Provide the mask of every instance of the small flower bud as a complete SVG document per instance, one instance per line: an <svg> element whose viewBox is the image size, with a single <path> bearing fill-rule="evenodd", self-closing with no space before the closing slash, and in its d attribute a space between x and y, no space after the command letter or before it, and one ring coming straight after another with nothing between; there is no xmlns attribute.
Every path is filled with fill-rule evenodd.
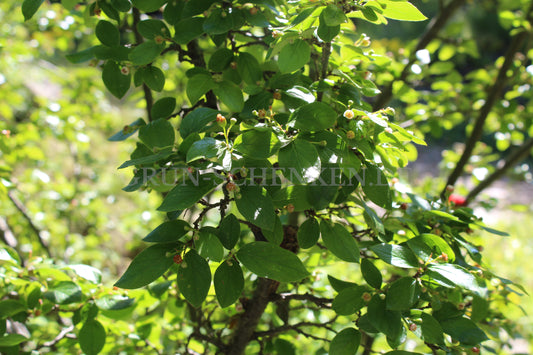
<svg viewBox="0 0 533 355"><path fill-rule="evenodd" d="M370 301L372 297L370 293L366 292L364 292L361 297L362 297L362 298L365 302L369 302Z"/></svg>
<svg viewBox="0 0 533 355"><path fill-rule="evenodd" d="M181 264L183 261L183 259L180 254L177 254L173 256L173 259L174 263L179 264Z"/></svg>
<svg viewBox="0 0 533 355"><path fill-rule="evenodd" d="M130 70L129 67L125 66L121 68L121 73L124 75L128 75L130 74Z"/></svg>
<svg viewBox="0 0 533 355"><path fill-rule="evenodd" d="M224 126L226 125L226 117L219 113L216 117L216 121L219 125Z"/></svg>
<svg viewBox="0 0 533 355"><path fill-rule="evenodd" d="M277 91L273 93L273 98L276 100L281 100L282 96L280 92Z"/></svg>
<svg viewBox="0 0 533 355"><path fill-rule="evenodd" d="M411 323L409 326L409 330L414 332L415 331L417 330L417 325L415 323Z"/></svg>
<svg viewBox="0 0 533 355"><path fill-rule="evenodd" d="M296 207L292 204L288 204L286 207L287 211L290 213L294 212L295 208Z"/></svg>
<svg viewBox="0 0 533 355"><path fill-rule="evenodd" d="M154 41L158 44L162 44L165 40L162 36L158 35L154 38Z"/></svg>

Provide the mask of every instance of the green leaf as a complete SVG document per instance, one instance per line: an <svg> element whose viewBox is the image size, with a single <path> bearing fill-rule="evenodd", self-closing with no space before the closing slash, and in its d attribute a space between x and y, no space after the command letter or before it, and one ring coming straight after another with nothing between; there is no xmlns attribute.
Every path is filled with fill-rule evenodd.
<svg viewBox="0 0 533 355"><path fill-rule="evenodd" d="M346 328L341 331L335 335L330 344L329 355L355 355L360 344L361 338L361 333L354 328Z"/></svg>
<svg viewBox="0 0 533 355"><path fill-rule="evenodd" d="M185 45L197 37L203 34L204 32L203 28L204 18L196 17L191 18L187 18L180 21L175 25L175 34L174 38L177 43L181 45Z"/></svg>
<svg viewBox="0 0 533 355"><path fill-rule="evenodd" d="M217 8L212 11L203 24L203 29L207 34L212 35L223 34L227 32L232 29L233 25L233 19L231 15L225 10Z"/></svg>
<svg viewBox="0 0 533 355"><path fill-rule="evenodd" d="M423 260L428 260L431 258L435 258L442 255L443 253L447 255L450 262L455 261L455 254L453 250L444 239L437 235L431 234L422 234L419 236L411 239L407 241L407 244L411 250L415 253L416 256Z"/></svg>
<svg viewBox="0 0 533 355"><path fill-rule="evenodd" d="M134 7L138 8L140 11L145 12L154 12L159 10L168 0L131 0Z"/></svg>
<svg viewBox="0 0 533 355"><path fill-rule="evenodd" d="M365 194L369 199L377 205L383 208L387 209L391 209L392 200L392 196L388 181L383 171L376 166L372 164L368 163L363 171L364 182L362 182L362 187Z"/></svg>
<svg viewBox="0 0 533 355"><path fill-rule="evenodd" d="M387 292L386 305L387 309L392 310L396 310L401 311L410 309L417 301L420 295L420 291L416 279L409 277L403 277L393 282L390 286Z"/></svg>
<svg viewBox="0 0 533 355"><path fill-rule="evenodd" d="M336 112L328 105L322 102L312 102L314 103L303 105L291 114L290 120L294 122L294 128L304 131L319 131L332 127L336 121L337 117Z"/></svg>
<svg viewBox="0 0 533 355"><path fill-rule="evenodd" d="M0 347L10 347L18 345L23 342L27 341L30 339L22 335L18 334L7 333L0 337Z"/></svg>
<svg viewBox="0 0 533 355"><path fill-rule="evenodd" d="M288 73L292 72L301 68L309 62L310 58L311 50L309 44L303 40L299 39L295 39L293 42L286 45L282 48L279 54L278 63L281 73Z"/></svg>
<svg viewBox="0 0 533 355"><path fill-rule="evenodd" d="M354 314L366 305L366 303L363 298L363 294L367 292L366 287L349 284L347 287L339 291L338 295L335 297L332 303L332 309L339 315L344 315L346 316Z"/></svg>
<svg viewBox="0 0 533 355"><path fill-rule="evenodd" d="M156 244L145 249L134 258L124 273L114 286L126 289L134 289L142 287L154 281L166 272L173 263L172 255L166 255L173 250L169 244Z"/></svg>
<svg viewBox="0 0 533 355"><path fill-rule="evenodd" d="M304 249L310 248L317 243L320 236L320 227L318 221L315 217L311 217L303 222L300 226L298 230L297 235L298 242L300 247Z"/></svg>
<svg viewBox="0 0 533 355"><path fill-rule="evenodd" d="M283 230L283 226L279 217L276 214L275 218L275 222L273 227L271 231L269 230L263 229L262 231L265 238L270 242L276 245L280 245L282 243L283 239L284 232Z"/></svg>
<svg viewBox="0 0 533 355"><path fill-rule="evenodd" d="M282 282L295 282L301 280L309 275L309 274L300 260L295 254L271 243L265 242L253 242L243 246L236 254L240 262L253 273L259 276Z"/></svg>
<svg viewBox="0 0 533 355"><path fill-rule="evenodd" d="M415 268L420 266L416 257L408 248L399 245L382 244L378 244L370 247L370 249L381 259L387 263L401 268Z"/></svg>
<svg viewBox="0 0 533 355"><path fill-rule="evenodd" d="M165 76L162 70L157 67L152 66L148 66L142 71L143 76L143 80L149 88L155 91L159 92L163 90L165 83Z"/></svg>
<svg viewBox="0 0 533 355"><path fill-rule="evenodd" d="M88 265L80 264L72 264L67 267L68 269L73 271L77 276L82 278L94 284L99 284L101 281L102 275L100 270L94 267Z"/></svg>
<svg viewBox="0 0 533 355"><path fill-rule="evenodd" d="M138 32L145 38L151 40L155 39L155 37L160 36L164 38L169 38L170 34L169 30L163 21L158 20L154 19L149 19L140 21L137 25Z"/></svg>
<svg viewBox="0 0 533 355"><path fill-rule="evenodd" d="M80 287L75 283L71 281L60 281L52 287L48 291L44 293L44 297L54 303L63 305L68 304L80 302L82 301L82 291Z"/></svg>
<svg viewBox="0 0 533 355"><path fill-rule="evenodd" d="M222 142L210 137L203 138L205 139L194 142L187 152L187 156L186 159L187 163L200 159L210 159L216 157L221 147Z"/></svg>
<svg viewBox="0 0 533 355"><path fill-rule="evenodd" d="M137 46L131 51L128 58L132 61L133 65L145 65L149 64L155 60L160 54L165 47L165 44L159 44L152 40L141 43Z"/></svg>
<svg viewBox="0 0 533 355"><path fill-rule="evenodd" d="M386 353L383 355L422 355L424 354L412 352L400 350L394 350Z"/></svg>
<svg viewBox="0 0 533 355"><path fill-rule="evenodd" d="M140 127L145 125L144 119L140 118L126 126L121 130L109 138L108 137L108 141L122 141L133 135Z"/></svg>
<svg viewBox="0 0 533 355"><path fill-rule="evenodd" d="M380 296L376 294L372 298L367 307L368 318L371 324L378 330L386 335L389 339L397 339L404 329L401 320L401 313L396 311L391 311L386 309L386 301L380 299Z"/></svg>
<svg viewBox="0 0 533 355"><path fill-rule="evenodd" d="M139 133L139 139L147 146L152 149L156 147L160 148L172 146L175 140L175 135L174 130L170 122L164 119L157 119L140 128Z"/></svg>
<svg viewBox="0 0 533 355"><path fill-rule="evenodd" d="M283 172L284 176L294 183L298 184L311 183L319 178L321 171L321 162L317 150L313 144L303 139L297 139L281 149L280 148L278 159L279 165Z"/></svg>
<svg viewBox="0 0 533 355"><path fill-rule="evenodd" d="M328 26L324 18L324 14L322 12L319 18L319 25L317 30L317 34L319 38L325 42L331 42L340 32L340 25L332 26Z"/></svg>
<svg viewBox="0 0 533 355"><path fill-rule="evenodd" d="M100 20L95 28L95 33L99 41L104 45L111 47L120 46L120 34L118 28L112 23L104 20Z"/></svg>
<svg viewBox="0 0 533 355"><path fill-rule="evenodd" d="M27 310L26 306L20 301L16 300L7 299L5 300L0 301L0 309L1 319L11 317L16 314Z"/></svg>
<svg viewBox="0 0 533 355"><path fill-rule="evenodd" d="M458 286L471 291L482 297L486 296L487 290L485 287L481 286L475 276L473 275L464 268L458 265L452 264L430 264L425 274L427 276L431 279L438 282L441 286L450 287Z"/></svg>
<svg viewBox="0 0 533 355"><path fill-rule="evenodd" d="M193 106L199 99L209 91L215 88L216 84L213 80L211 76L207 74L196 74L187 81L187 89L186 87L187 96Z"/></svg>
<svg viewBox="0 0 533 355"><path fill-rule="evenodd" d="M100 322L94 319L90 319L84 323L83 327L79 330L78 339L79 343L82 350L86 355L95 355L101 352L105 344L106 334L105 328L103 326Z"/></svg>
<svg viewBox="0 0 533 355"><path fill-rule="evenodd" d="M241 90L237 85L230 81L224 80L223 82L217 83L213 90L214 93L222 103L228 107L231 112L242 112L244 105L244 101L243 94Z"/></svg>
<svg viewBox="0 0 533 355"><path fill-rule="evenodd" d="M165 97L156 101L153 105L151 111L151 115L154 120L161 118L165 118L165 119L171 115L176 107L176 99L173 97Z"/></svg>
<svg viewBox="0 0 533 355"><path fill-rule="evenodd" d="M120 295L115 295L109 294L101 297L95 300L95 304L99 309L107 311L116 311L126 309L132 307L135 303L135 298L130 298L126 296Z"/></svg>
<svg viewBox="0 0 533 355"><path fill-rule="evenodd" d="M382 277L381 273L378 268L374 264L374 263L369 260L365 258L361 260L361 272L363 277L368 284L376 289L380 289L382 284Z"/></svg>
<svg viewBox="0 0 533 355"><path fill-rule="evenodd" d="M244 279L242 270L239 264L236 260L226 260L219 265L214 275L214 284L216 296L221 307L228 307L237 301L241 294L244 287Z"/></svg>
<svg viewBox="0 0 533 355"><path fill-rule="evenodd" d="M24 17L25 22L26 21L32 18L39 8L44 1L45 0L24 0L22 4L22 13Z"/></svg>
<svg viewBox="0 0 533 355"><path fill-rule="evenodd" d="M219 262L223 260L224 254L224 250L223 246L218 238L216 234L217 230L212 227L203 227L200 231L198 240L196 246L199 255L211 261Z"/></svg>
<svg viewBox="0 0 533 355"><path fill-rule="evenodd" d="M221 72L228 67L231 62L233 61L234 57L234 52L229 49L224 47L217 50L211 57L208 62L208 68L212 71L217 72Z"/></svg>
<svg viewBox="0 0 533 355"><path fill-rule="evenodd" d="M252 85L257 85L257 83L261 82L263 74L259 63L257 59L251 54L245 52L241 52L236 60L237 66L237 70L239 74L245 83Z"/></svg>
<svg viewBox="0 0 533 355"><path fill-rule="evenodd" d="M423 21L427 19L414 5L407 1L386 0L381 2L387 6L383 6L383 11L382 15L387 18L403 21Z"/></svg>
<svg viewBox="0 0 533 355"><path fill-rule="evenodd" d="M239 239L240 235L240 224L237 218L233 214L229 214L220 222L218 234L217 235L220 240L222 244L226 249L231 250L235 246Z"/></svg>
<svg viewBox="0 0 533 355"><path fill-rule="evenodd" d="M205 299L208 293L211 283L211 273L208 262L194 250L190 250L184 257L182 262L179 267L177 274L177 281L179 289L181 293L189 303L195 307L199 307Z"/></svg>
<svg viewBox="0 0 533 355"><path fill-rule="evenodd" d="M442 321L440 323L444 332L460 342L465 345L477 345L482 342L489 339L486 335L472 320L462 317L460 318L453 318Z"/></svg>
<svg viewBox="0 0 533 355"><path fill-rule="evenodd" d="M421 315L422 322L421 326L422 330L422 335L425 342L432 344L436 344L441 346L445 346L442 327L438 321L432 316L424 312Z"/></svg>
<svg viewBox="0 0 533 355"><path fill-rule="evenodd" d="M201 107L194 110L188 114L184 117L179 128L180 134L183 139L187 138L190 134L203 132L208 124L216 120L216 117L219 112L209 108Z"/></svg>
<svg viewBox="0 0 533 355"><path fill-rule="evenodd" d="M173 153L172 147L167 147L154 154L148 155L133 159L127 161L118 167L118 169L122 169L130 166L139 165L152 164L158 162L167 158Z"/></svg>
<svg viewBox="0 0 533 355"><path fill-rule="evenodd" d="M124 12L128 12L131 8L131 4L129 0L111 0L111 6L117 10L117 11ZM78 1L77 0L73 0L77 5Z"/></svg>
<svg viewBox="0 0 533 355"><path fill-rule="evenodd" d="M65 57L70 63L77 64L85 62L90 60L94 58L95 56L95 47L91 47L84 50L82 50L78 52L65 55Z"/></svg>
<svg viewBox="0 0 533 355"><path fill-rule="evenodd" d="M335 291L340 292L345 289L351 287L358 287L358 285L354 283L341 280L334 277L330 275L328 275L328 280Z"/></svg>
<svg viewBox="0 0 533 355"><path fill-rule="evenodd" d="M187 209L196 203L204 196L215 188L218 185L215 174L204 174L202 175L192 176L187 180L176 186L167 194L162 203L158 208L159 211L166 212Z"/></svg>
<svg viewBox="0 0 533 355"><path fill-rule="evenodd" d="M282 145L276 135L270 130L257 130L253 129L246 131L237 137L234 142L234 149L248 157L256 159L265 159L275 154Z"/></svg>
<svg viewBox="0 0 533 355"><path fill-rule="evenodd" d="M235 200L236 204L239 211L247 221L263 229L272 231L274 227L276 214L275 213L272 200L265 189L259 186L244 186L240 188L241 198Z"/></svg>
<svg viewBox="0 0 533 355"><path fill-rule="evenodd" d="M343 10L341 8L334 4L330 4L322 11L321 15L323 16L325 24L328 26L337 26L343 23L347 20Z"/></svg>
<svg viewBox="0 0 533 355"><path fill-rule="evenodd" d="M349 262L353 262L358 263L360 258L360 251L354 238L346 229L343 225L336 223L331 224L331 223L322 219L320 226L321 236L325 246L336 256L342 260Z"/></svg>
<svg viewBox="0 0 533 355"><path fill-rule="evenodd" d="M102 74L102 79L107 89L116 97L120 99L125 95L128 90L130 86L131 80L131 72L126 75L122 73L120 68L116 62L109 60L104 64Z"/></svg>
<svg viewBox="0 0 533 355"><path fill-rule="evenodd" d="M158 226L145 237L144 236L143 241L153 243L161 243L176 242L188 233L192 229L189 224L185 221L181 220L170 220L172 221L167 221Z"/></svg>

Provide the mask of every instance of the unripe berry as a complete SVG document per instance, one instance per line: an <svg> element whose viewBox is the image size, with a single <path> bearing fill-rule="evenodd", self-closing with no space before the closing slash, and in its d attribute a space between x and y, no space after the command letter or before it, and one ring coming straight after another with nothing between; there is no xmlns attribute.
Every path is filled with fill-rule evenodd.
<svg viewBox="0 0 533 355"><path fill-rule="evenodd" d="M372 297L370 293L366 292L365 291L362 295L362 299L366 302L369 302L370 301Z"/></svg>
<svg viewBox="0 0 533 355"><path fill-rule="evenodd" d="M225 126L226 122L226 119L224 115L223 117L223 115L219 113L216 117L216 121L219 125L224 126Z"/></svg>
<svg viewBox="0 0 533 355"><path fill-rule="evenodd" d="M287 211L290 213L294 212L295 208L296 207L292 204L288 204L286 207Z"/></svg>
<svg viewBox="0 0 533 355"><path fill-rule="evenodd" d="M379 295L379 297L381 300L385 300L386 298L386 294L383 294L383 293Z"/></svg>
<svg viewBox="0 0 533 355"><path fill-rule="evenodd" d="M344 117L348 119L353 119L355 116L354 112L351 110L346 110L343 114Z"/></svg>
<svg viewBox="0 0 533 355"><path fill-rule="evenodd" d="M347 139L353 139L355 138L355 134L352 130L348 130L350 131L347 131L346 135Z"/></svg>
<svg viewBox="0 0 533 355"><path fill-rule="evenodd" d="M441 255L441 258L446 262L448 262L448 256L447 254L443 252Z"/></svg>
<svg viewBox="0 0 533 355"><path fill-rule="evenodd" d="M129 67L125 66L121 68L121 73L124 75L128 75L130 74L130 70Z"/></svg>
<svg viewBox="0 0 533 355"><path fill-rule="evenodd" d="M258 117L262 118L266 117L267 113L265 109L260 109L258 112Z"/></svg>
<svg viewBox="0 0 533 355"><path fill-rule="evenodd" d="M259 9L255 7L251 7L249 11L252 16L257 14L258 10Z"/></svg>
<svg viewBox="0 0 533 355"><path fill-rule="evenodd" d="M233 61L230 63L230 67L235 70L237 67L237 62Z"/></svg>
<svg viewBox="0 0 533 355"><path fill-rule="evenodd" d="M238 187L234 182L230 181L226 184L226 188L228 192L233 192L238 191Z"/></svg>
<svg viewBox="0 0 533 355"><path fill-rule="evenodd" d="M162 44L164 42L164 38L162 36L158 35L154 38L154 41L158 44Z"/></svg>

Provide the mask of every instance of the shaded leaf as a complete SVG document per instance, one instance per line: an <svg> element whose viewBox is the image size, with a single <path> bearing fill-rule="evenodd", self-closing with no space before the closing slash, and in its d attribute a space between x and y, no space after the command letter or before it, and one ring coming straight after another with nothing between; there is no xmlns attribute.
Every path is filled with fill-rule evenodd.
<svg viewBox="0 0 533 355"><path fill-rule="evenodd" d="M211 273L208 262L194 250L190 250L184 257L182 262L178 270L177 277L178 286L181 293L189 303L190 303L195 307L199 307L205 299L208 293L211 283Z"/></svg>

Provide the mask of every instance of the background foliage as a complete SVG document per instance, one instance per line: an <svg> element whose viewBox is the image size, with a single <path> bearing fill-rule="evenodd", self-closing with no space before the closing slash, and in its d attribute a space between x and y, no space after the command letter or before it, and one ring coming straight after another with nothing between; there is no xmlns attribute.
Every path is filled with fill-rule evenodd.
<svg viewBox="0 0 533 355"><path fill-rule="evenodd" d="M138 10L129 13L129 1L91 2L88 7L71 2L25 1L21 12L20 3L5 0L1 5L0 89L2 204L0 208L2 291L0 304L2 352L9 353L158 353L231 351L238 333L253 308L262 287L279 287L278 292L263 291L270 299L246 351L252 353L355 353L362 332L361 354L373 350L475 352L480 347L487 352L506 353L510 337L530 336L531 322L522 315L524 289L501 275L532 288L518 256L528 254L524 222L500 226L514 239L491 236L470 210L437 200L446 185L456 183L448 177L470 142L481 141L466 158L466 179L455 189L479 206L490 207L495 201L480 199L472 186L511 171L514 179L529 180L528 164L516 165L531 151L530 97L531 67L529 2L455 1L414 3L432 22L388 22L376 9L395 19L422 20L417 10L393 12L395 2L386 1L389 11L376 2L310 2L204 3L190 5L193 17L176 18L171 5L161 14L156 11L165 1L133 1ZM308 200L287 189L263 191L246 188L231 192L232 176L200 205L194 205L205 193L188 199L151 181L140 193L121 192L133 174L114 167L172 161L199 170L215 163L227 169L226 153L262 159L307 171L331 149L350 167L367 165L366 172L384 168L392 188L360 188L345 201L335 192L309 190L326 200ZM444 146L442 178L414 184L414 176L398 174L398 168L416 156L422 133L431 146ZM298 227L299 258L275 244L294 251L281 224ZM140 144L132 137L120 143L107 142L133 132L138 117L150 125L139 132ZM260 201L280 211L258 219L249 213ZM243 221L235 240L236 217L220 217L218 200ZM178 223L174 215L154 211L191 208ZM356 28L337 9L361 5L351 13ZM282 259L294 269L279 269L269 263ZM354 160L341 154L354 146L360 153ZM170 30L140 14L148 11L152 20L164 18ZM234 166L256 167L258 162L237 160ZM122 276L117 286L134 289L158 278L146 288L127 290L111 287ZM279 286L256 276L268 276L284 283ZM226 115L226 123L215 124L217 112ZM132 258L142 263L124 274ZM153 149L176 142L177 150ZM140 241L145 235L149 241L173 241L147 245ZM172 227L172 235L162 233L161 224ZM231 112L239 120L229 131ZM232 287L216 287L220 280L231 282ZM430 261L419 270L417 258ZM295 122L292 133L285 125L289 119ZM268 242L258 240L257 225ZM363 120L350 120L348 109ZM403 127L415 131L416 137L404 132ZM179 135L168 135L178 125ZM244 275L233 255L244 265ZM330 113L338 117L335 128ZM305 131L321 131L322 137Z"/></svg>

